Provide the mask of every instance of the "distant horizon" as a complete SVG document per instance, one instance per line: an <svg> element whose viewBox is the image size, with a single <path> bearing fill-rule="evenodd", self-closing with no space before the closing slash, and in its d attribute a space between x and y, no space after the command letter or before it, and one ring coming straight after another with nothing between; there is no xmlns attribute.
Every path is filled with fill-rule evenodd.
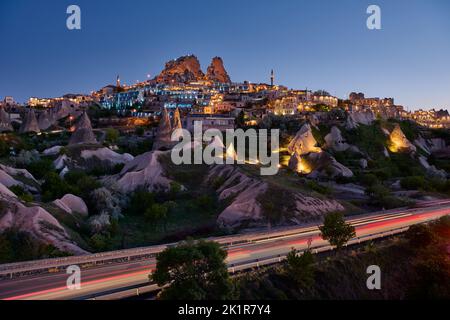
<svg viewBox="0 0 450 320"><path fill-rule="evenodd" d="M26 0L0 2L0 36L5 47L0 60L0 99L9 96L24 104L30 97L53 98L72 93L88 94L114 82L117 75L128 85L147 80L147 73L153 78L164 68L164 62L192 53L197 56L204 71L213 57L220 56L233 82L269 83L270 70L275 70L275 83L294 89L324 90L341 99L346 99L351 92L362 92L368 97L393 97L397 105L403 105L406 110L450 110L450 37L450 2L445 0L418 0L378 1L382 15L382 30L368 30L366 26L368 0L345 0L338 3L329 0L301 1L286 0L278 2L249 0L244 3L234 0L224 3L211 3L205 0L188 2L175 0L169 3L135 0L125 3L115 0L75 1L81 9L82 30L70 30L66 29L66 9L73 2L49 0L42 3Z"/></svg>

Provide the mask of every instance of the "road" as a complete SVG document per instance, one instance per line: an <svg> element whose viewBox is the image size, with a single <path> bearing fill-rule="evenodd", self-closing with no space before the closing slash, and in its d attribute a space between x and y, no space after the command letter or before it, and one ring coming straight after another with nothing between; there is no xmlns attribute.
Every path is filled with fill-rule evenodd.
<svg viewBox="0 0 450 320"><path fill-rule="evenodd" d="M108 294L118 290L134 290L148 282L148 274L156 267L156 260L152 258L142 262L127 262L82 270L81 289L77 290L69 290L66 286L67 275L63 273L48 274L31 277L0 281L0 299L9 300L54 300L87 299ZM320 232L316 226L293 229L288 229L284 232L276 231L276 237L268 238L261 237L253 242L227 246L228 255L227 262L231 269L247 263L284 255L293 248L301 250L307 248L309 242L312 248L324 246L328 244L320 238ZM436 219L450 213L450 202L432 202L423 208L417 209L406 209L389 213L384 212L352 218L348 221L355 226L357 237L363 237L393 230ZM255 237L251 233L247 237ZM243 239L241 234L237 239Z"/></svg>

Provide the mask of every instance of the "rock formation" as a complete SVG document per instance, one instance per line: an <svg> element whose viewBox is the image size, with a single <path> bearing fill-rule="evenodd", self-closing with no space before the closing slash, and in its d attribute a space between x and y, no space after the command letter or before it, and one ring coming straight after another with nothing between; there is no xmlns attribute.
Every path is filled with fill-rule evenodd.
<svg viewBox="0 0 450 320"><path fill-rule="evenodd" d="M13 131L13 127L12 127L9 115L8 115L4 109L5 108L0 107L0 133L5 132Z"/></svg>
<svg viewBox="0 0 450 320"><path fill-rule="evenodd" d="M44 111L40 113L38 119L38 123L40 130L44 131L51 127L52 124L48 116L49 113L46 111Z"/></svg>
<svg viewBox="0 0 450 320"><path fill-rule="evenodd" d="M167 62L163 71L155 78L156 82L161 83L184 83L192 81L196 81L204 78L204 74L201 70L200 63L197 57L193 55L184 56L172 61Z"/></svg>
<svg viewBox="0 0 450 320"><path fill-rule="evenodd" d="M10 197L4 198L4 194L0 193L0 200L8 203L4 207L2 214L0 217L0 232L13 228L18 231L26 232L38 241L42 243L52 245L62 251L77 255L86 254L87 252L78 247L78 245L74 242L61 224L47 211L39 206L27 207L15 199Z"/></svg>
<svg viewBox="0 0 450 320"><path fill-rule="evenodd" d="M304 124L300 130L297 133L293 140L289 143L288 147L288 151L292 154L296 153L299 156L313 152L321 152L321 149L318 147L316 147L317 143L312 133L311 128L309 124Z"/></svg>
<svg viewBox="0 0 450 320"><path fill-rule="evenodd" d="M182 138L183 136L181 131L177 129L182 129L182 125L180 113L178 108L176 108L176 109L173 116L172 129L172 134L175 133L175 129L177 133L174 137L175 141L176 141Z"/></svg>
<svg viewBox="0 0 450 320"><path fill-rule="evenodd" d="M53 156L58 155L61 151L62 146L54 146L52 147L47 149L42 152L43 155L46 156Z"/></svg>
<svg viewBox="0 0 450 320"><path fill-rule="evenodd" d="M445 170L440 170L433 165L430 165L427 160L424 156L419 156L419 158L418 159L420 164L426 169L427 175L433 178L444 179L448 178L447 177L447 172L446 174Z"/></svg>
<svg viewBox="0 0 450 320"><path fill-rule="evenodd" d="M69 145L89 143L95 144L97 141L92 129L91 123L89 118L86 112L84 112L77 121L75 125L75 130L71 137L69 141Z"/></svg>
<svg viewBox="0 0 450 320"><path fill-rule="evenodd" d="M396 125L389 137L389 147L390 151L395 153L400 152L414 152L416 151L416 147L408 140L401 129L399 124L396 124Z"/></svg>
<svg viewBox="0 0 450 320"><path fill-rule="evenodd" d="M347 124L350 128L348 129L354 129L356 123L356 127L359 124L368 125L372 124L375 120L375 116L372 111L366 111L364 112L352 112L347 116L351 119L347 119Z"/></svg>
<svg viewBox="0 0 450 320"><path fill-rule="evenodd" d="M170 119L166 108L163 109L162 117L160 121L155 140L153 146L153 150L158 150L165 147L166 148L170 147L173 143L171 140L172 130Z"/></svg>
<svg viewBox="0 0 450 320"><path fill-rule="evenodd" d="M53 203L60 208L66 212L71 214L73 213L77 213L87 217L88 213L88 209L86 204L83 199L74 195L70 194L66 194L65 196L60 199L55 200Z"/></svg>
<svg viewBox="0 0 450 320"><path fill-rule="evenodd" d="M340 129L335 126L333 126L330 133L329 134L325 136L326 148L335 151L340 152L348 150L350 147L350 145L346 143L344 138L343 138Z"/></svg>
<svg viewBox="0 0 450 320"><path fill-rule="evenodd" d="M268 183L244 174L239 168L231 165L219 165L212 168L207 178L207 182L210 183L219 179L224 181L217 191L219 195L219 200L224 201L231 200L231 202L219 216L218 223L221 227L236 228L244 225L249 226L263 226L267 225L267 220L264 214L262 205L258 200L267 193L270 187ZM281 219L280 224L298 224L315 221L321 218L324 214L334 211L340 211L344 209L340 203L334 200L324 200L310 197L298 192L293 192L286 190L280 190L281 193L288 193L291 198L291 206L284 208L276 208L276 210L285 211L282 215L286 217Z"/></svg>
<svg viewBox="0 0 450 320"><path fill-rule="evenodd" d="M154 151L142 154L138 156L132 161L127 163L118 176L112 178L117 181L117 187L123 192L131 192L139 188L144 188L150 191L166 191L170 190L170 186L171 180L165 176L164 169L159 161L159 157L166 153L161 151Z"/></svg>
<svg viewBox="0 0 450 320"><path fill-rule="evenodd" d="M24 119L20 128L19 133L23 134L24 133L39 133L40 129L36 117L35 113L33 109L30 109L27 113Z"/></svg>
<svg viewBox="0 0 450 320"><path fill-rule="evenodd" d="M210 65L207 70L206 79L214 82L225 83L231 83L231 80L224 67L222 58L218 57L214 57Z"/></svg>
<svg viewBox="0 0 450 320"><path fill-rule="evenodd" d="M351 130L356 129L359 125L351 115L348 115L346 121L345 127L347 130Z"/></svg>
<svg viewBox="0 0 450 320"><path fill-rule="evenodd" d="M301 156L296 153L290 158L289 164L289 168L294 171L303 174L307 175L307 177L316 179L317 178L325 178L348 177L353 177L353 172L349 169L337 161L334 157L329 154L325 152L320 153L311 153Z"/></svg>
<svg viewBox="0 0 450 320"><path fill-rule="evenodd" d="M104 147L103 148L93 149L86 149L81 151L81 158L87 160L92 158L96 158L98 160L102 162L109 162L113 165L120 164L125 164L133 160L135 158L128 153L120 154L108 148Z"/></svg>
<svg viewBox="0 0 450 320"><path fill-rule="evenodd" d="M0 182L0 198L9 199L17 198L17 196L4 185Z"/></svg>

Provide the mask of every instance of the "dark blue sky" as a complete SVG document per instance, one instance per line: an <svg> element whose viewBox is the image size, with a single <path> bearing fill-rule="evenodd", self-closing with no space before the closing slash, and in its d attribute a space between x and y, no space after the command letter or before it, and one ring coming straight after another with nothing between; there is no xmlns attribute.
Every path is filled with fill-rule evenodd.
<svg viewBox="0 0 450 320"><path fill-rule="evenodd" d="M52 97L68 93L88 93L114 81L117 74L127 83L145 79L148 72L153 76L160 72L167 60L190 53L197 54L205 70L213 56L221 56L233 81L267 82L272 67L276 73L276 82L295 88L325 89L340 97L346 97L350 91L364 91L368 96L395 97L397 103L413 108L450 107L450 0L279 0L229 0L225 1L203 0L178 1L128 0L40 0L0 0L0 99L9 94L23 102L31 96ZM80 5L82 13L82 31L69 31L66 27L66 7L71 4ZM382 10L382 31L371 31L366 28L366 10L369 4L378 4Z"/></svg>

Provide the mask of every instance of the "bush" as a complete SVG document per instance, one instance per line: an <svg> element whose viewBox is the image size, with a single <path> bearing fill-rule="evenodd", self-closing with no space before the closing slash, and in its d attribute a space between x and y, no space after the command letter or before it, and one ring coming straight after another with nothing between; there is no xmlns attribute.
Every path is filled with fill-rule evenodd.
<svg viewBox="0 0 450 320"><path fill-rule="evenodd" d="M74 189L64 180L60 178L58 174L54 172L49 172L44 178L45 182L42 186L42 201L47 202L60 198L69 193L73 193Z"/></svg>
<svg viewBox="0 0 450 320"><path fill-rule="evenodd" d="M371 186L376 185L380 183L378 178L376 175L372 174L362 174L364 175L360 176L360 182L365 186Z"/></svg>
<svg viewBox="0 0 450 320"><path fill-rule="evenodd" d="M136 190L132 195L129 202L128 206L126 210L126 213L132 215L144 215L147 209L151 207L155 202L155 198L154 194L144 190Z"/></svg>
<svg viewBox="0 0 450 320"><path fill-rule="evenodd" d="M118 131L117 130L112 128L107 128L109 129L106 129L105 137L106 141L110 142L111 143L116 143L120 135Z"/></svg>
<svg viewBox="0 0 450 320"><path fill-rule="evenodd" d="M37 179L43 179L48 173L53 172L55 171L52 161L48 159L41 159L41 160L33 162L29 163L31 164L26 165L26 169Z"/></svg>
<svg viewBox="0 0 450 320"><path fill-rule="evenodd" d="M411 190L426 189L427 187L427 182L423 176L413 176L409 177L406 177L402 179L401 179L400 183L402 188L407 190Z"/></svg>
<svg viewBox="0 0 450 320"><path fill-rule="evenodd" d="M29 193L25 191L22 187L18 185L13 185L15 186L11 186L9 189L23 201L26 202L32 202L33 200L33 196Z"/></svg>

